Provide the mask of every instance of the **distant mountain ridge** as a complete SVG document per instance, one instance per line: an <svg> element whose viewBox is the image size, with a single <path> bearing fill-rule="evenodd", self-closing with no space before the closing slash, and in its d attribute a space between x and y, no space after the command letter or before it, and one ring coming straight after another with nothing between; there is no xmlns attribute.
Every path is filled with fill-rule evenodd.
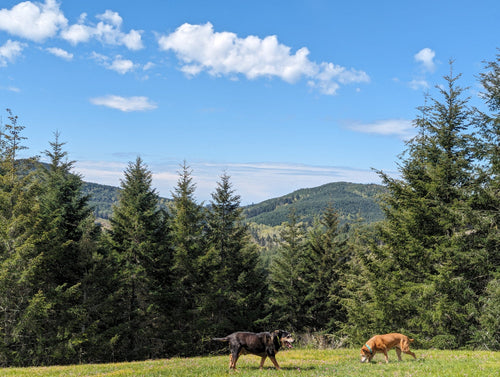
<svg viewBox="0 0 500 377"><path fill-rule="evenodd" d="M384 192L385 188L381 185L371 184L359 184L344 182L334 182L317 187L298 190L286 195L244 207L244 214L248 221L271 226L278 226L288 219L291 209L293 209L300 220L309 224L330 205L337 210L341 223L353 221L359 218L368 223L375 222L383 219L384 215L377 201L378 196Z"/></svg>
<svg viewBox="0 0 500 377"><path fill-rule="evenodd" d="M270 226L277 226L288 220L292 207L301 221L311 224L315 217L319 216L328 205L332 206L338 211L341 223L350 222L360 218L367 223L383 220L384 215L377 201L377 197L384 192L384 186L373 184L359 184L344 182L334 182L317 187L298 190L286 195L243 207L243 213L247 221ZM90 196L89 204L94 208L96 217L106 219L111 216L113 204L117 202L121 188L94 183L84 182L83 187L83 193ZM166 204L170 199L160 198L162 204Z"/></svg>

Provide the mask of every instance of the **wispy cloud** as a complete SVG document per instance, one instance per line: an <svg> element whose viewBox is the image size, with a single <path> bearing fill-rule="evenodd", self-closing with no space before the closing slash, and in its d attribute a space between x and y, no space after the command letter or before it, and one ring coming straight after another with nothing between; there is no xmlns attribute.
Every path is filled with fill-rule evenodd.
<svg viewBox="0 0 500 377"><path fill-rule="evenodd" d="M235 34L230 32L215 32L212 24L194 25L186 23L179 27L171 34L159 36L158 41L161 50L168 51L173 51L181 62L181 70L189 76L194 76L204 71L214 76L228 76L232 78L240 74L245 76L249 79L255 79L261 77L277 77L289 83L294 83L303 78L307 79L310 86L316 88L325 94L335 95L341 84L360 83L370 81L368 74L363 71L346 68L329 62L317 63L308 59L309 51L305 46L292 54L291 48L278 42L276 35L268 36L262 39L255 36L240 38Z"/></svg>
<svg viewBox="0 0 500 377"><path fill-rule="evenodd" d="M68 52L67 51L60 48L53 47L51 48L47 48L46 50L50 53L65 60L69 61L73 59L73 54Z"/></svg>
<svg viewBox="0 0 500 377"><path fill-rule="evenodd" d="M358 169L343 167L277 163L222 163L201 161L187 162L192 170L193 181L196 185L195 197L200 201L209 202L222 173L230 175L233 186L237 193L241 198L243 205L249 204L284 195L298 189L316 187L327 183L343 181L357 183L381 183L380 177L373 170ZM83 175L86 181L118 186L126 166L126 162L99 162L81 161L76 163L76 170ZM153 173L153 185L162 197L170 197L177 183L181 161L154 162L150 163L147 157L143 157L149 168ZM128 160L132 161L136 157L130 156ZM392 171L387 174L397 174Z"/></svg>
<svg viewBox="0 0 500 377"><path fill-rule="evenodd" d="M17 41L6 40L8 41L4 45L0 46L0 67L5 67L8 63L12 63L17 57L21 55L22 50L24 49L26 45Z"/></svg>
<svg viewBox="0 0 500 377"><path fill-rule="evenodd" d="M142 96L125 97L114 95L108 95L108 96L92 98L89 100L93 104L108 107L113 109L117 109L124 112L129 112L141 111L154 110L158 106L146 97Z"/></svg>
<svg viewBox="0 0 500 377"><path fill-rule="evenodd" d="M403 139L409 139L415 135L415 129L412 122L413 121L401 119L388 119L386 120L382 120L369 123L350 122L346 123L346 128L350 129L357 132L390 136L397 136Z"/></svg>
<svg viewBox="0 0 500 377"><path fill-rule="evenodd" d="M66 27L67 21L63 13L59 8L58 2L54 0L46 0L45 3L36 3L29 1L21 2L10 9L0 9L0 30L4 30L13 35L31 40L37 42L42 42L48 38L53 37L57 34L60 29Z"/></svg>
<svg viewBox="0 0 500 377"><path fill-rule="evenodd" d="M418 90L423 90L428 89L430 85L429 84L426 80L422 79L414 79L408 83L411 89Z"/></svg>

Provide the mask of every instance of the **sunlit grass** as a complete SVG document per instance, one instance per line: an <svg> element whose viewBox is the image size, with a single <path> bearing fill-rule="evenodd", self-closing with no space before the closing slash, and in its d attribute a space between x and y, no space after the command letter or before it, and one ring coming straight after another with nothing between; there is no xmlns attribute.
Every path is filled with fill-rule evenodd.
<svg viewBox="0 0 500 377"><path fill-rule="evenodd" d="M398 363L395 351L389 351L389 364L385 364L383 355L377 354L371 364L362 364L359 360L359 350L350 349L326 350L297 349L278 353L277 359L283 370L277 371L267 359L263 370L259 370L260 357L245 355L238 360L238 371L228 371L229 355L221 356L186 358L176 358L139 362L29 368L8 368L0 369L0 376L15 376L28 377L38 376L49 377L116 376L120 377L127 376L169 376L176 377L199 376L215 377L220 376L331 376L391 376L395 377L424 376L500 376L500 353L483 351L456 351L416 350L417 360L403 354L403 361Z"/></svg>

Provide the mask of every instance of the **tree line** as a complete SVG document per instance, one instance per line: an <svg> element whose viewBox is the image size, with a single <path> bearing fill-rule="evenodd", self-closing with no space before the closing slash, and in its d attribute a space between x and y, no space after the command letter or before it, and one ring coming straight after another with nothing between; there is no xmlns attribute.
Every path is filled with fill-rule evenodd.
<svg viewBox="0 0 500 377"><path fill-rule="evenodd" d="M280 327L298 334L309 333L328 335L337 344L357 346L376 333L399 331L418 339L419 346L444 348L477 347L500 350L500 65L500 57L488 63L479 78L487 111L471 107L452 70L438 89L439 98L428 98L414 123L418 131L399 160L400 178L393 178L379 171L387 190L380 200L386 219L372 227L341 226L333 203L307 228L292 210L282 229L276 253L263 261L258 245L252 242L237 195L227 174L222 174L207 206L197 202L191 168L185 163L181 166L171 200L163 206L152 184L152 173L140 157L129 163L122 178L119 199L112 212L109 228L97 225L88 197L82 193L82 178L72 173L74 161L70 161L57 132L45 153L49 166L41 166L36 158L20 161L19 154L26 146L18 118L10 111L0 134L0 365L39 365L115 361L206 354L220 350L210 339L238 330L263 331Z"/></svg>

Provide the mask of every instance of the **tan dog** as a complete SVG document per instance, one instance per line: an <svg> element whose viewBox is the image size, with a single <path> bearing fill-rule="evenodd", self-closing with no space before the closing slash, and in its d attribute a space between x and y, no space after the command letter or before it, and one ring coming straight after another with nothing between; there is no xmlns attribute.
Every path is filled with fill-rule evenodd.
<svg viewBox="0 0 500 377"><path fill-rule="evenodd" d="M416 357L414 353L410 351L409 346L414 340L402 334L396 333L389 333L391 334L380 335L376 335L367 341L361 350L361 362L370 362L377 352L382 352L385 356L385 362L388 363L388 358L387 351L395 347L399 362L401 359L401 351L412 356L416 359Z"/></svg>

